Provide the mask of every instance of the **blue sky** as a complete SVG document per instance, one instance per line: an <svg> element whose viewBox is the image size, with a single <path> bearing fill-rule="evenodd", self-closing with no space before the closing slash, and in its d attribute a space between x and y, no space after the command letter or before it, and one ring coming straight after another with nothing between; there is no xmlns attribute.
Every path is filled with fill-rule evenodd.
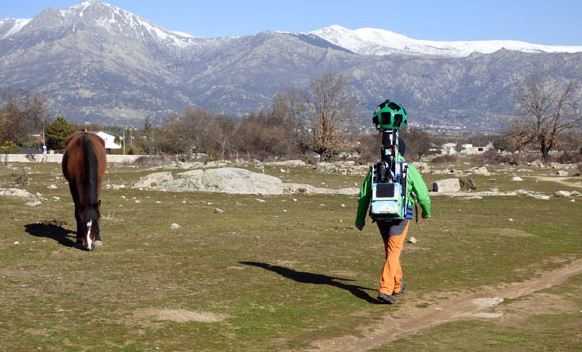
<svg viewBox="0 0 582 352"><path fill-rule="evenodd" d="M437 40L472 40L505 39L520 40L538 44L561 45L582 45L582 1L574 0L386 0L240 0L191 0L169 0L159 1L129 0L111 0L105 1L141 16L166 29L185 32L200 37L213 37L229 35L246 35L268 30L304 32L336 24L352 29L367 27L387 29L416 39ZM32 18L48 7L64 9L82 0L0 0L0 18Z"/></svg>

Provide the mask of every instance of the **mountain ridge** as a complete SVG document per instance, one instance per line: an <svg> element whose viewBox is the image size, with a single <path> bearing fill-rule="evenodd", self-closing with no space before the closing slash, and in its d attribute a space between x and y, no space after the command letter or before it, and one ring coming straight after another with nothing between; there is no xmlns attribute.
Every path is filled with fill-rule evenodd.
<svg viewBox="0 0 582 352"><path fill-rule="evenodd" d="M348 84L348 90L358 101L357 114L366 122L376 105L388 97L403 103L414 122L429 125L441 124L445 114L448 126L484 131L499 129L516 111L514 89L531 73L542 72L566 79L582 79L582 53L525 53L503 49L490 54L474 53L468 56L411 55L400 52L384 55L361 54L312 33L262 32L255 35L211 38L188 37L171 32L127 11L99 1L88 1L64 10L47 9L28 22L12 20L0 20L0 90L23 89L38 92L47 96L53 105L53 110L73 121L139 125L148 117L158 123L168 112L181 112L191 105L216 113L240 116L268 108L275 93L293 88L304 88L313 79L330 72L344 75Z"/></svg>

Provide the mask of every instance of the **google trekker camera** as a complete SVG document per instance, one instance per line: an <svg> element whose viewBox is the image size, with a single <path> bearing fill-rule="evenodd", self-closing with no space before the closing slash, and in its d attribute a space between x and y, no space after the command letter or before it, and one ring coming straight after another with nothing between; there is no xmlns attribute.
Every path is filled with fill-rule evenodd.
<svg viewBox="0 0 582 352"><path fill-rule="evenodd" d="M407 116L405 110L399 103L387 100L380 104L373 115L372 120L377 130L382 133L382 148L379 162L372 166L372 195L370 211L370 216L377 221L396 219L404 219L407 215L407 165L403 158L404 144L399 137L399 130L407 123Z"/></svg>

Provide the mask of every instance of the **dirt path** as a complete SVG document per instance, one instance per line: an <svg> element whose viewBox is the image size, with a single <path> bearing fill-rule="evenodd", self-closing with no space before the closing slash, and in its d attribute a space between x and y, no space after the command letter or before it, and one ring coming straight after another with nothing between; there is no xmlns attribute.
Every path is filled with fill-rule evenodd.
<svg viewBox="0 0 582 352"><path fill-rule="evenodd" d="M457 320L475 318L479 313L483 314L496 305L500 303L505 299L514 299L529 295L535 292L561 284L571 277L582 273L582 259L578 259L559 269L543 273L537 278L524 282L508 284L501 287L487 287L480 289L478 293L471 293L447 299L443 299L439 303L426 308L408 307L399 310L397 317L388 315L378 323L360 330L364 337L358 338L351 336L346 336L331 340L315 342L312 346L314 351L364 351L385 345L393 340L415 334L423 330L445 323Z"/></svg>
<svg viewBox="0 0 582 352"><path fill-rule="evenodd" d="M579 178L571 177L559 177L559 178L555 176L547 177L549 176L535 176L535 179L540 180L538 181L553 182L558 183L563 185L569 187L579 188L582 189L582 182L576 180L579 180Z"/></svg>

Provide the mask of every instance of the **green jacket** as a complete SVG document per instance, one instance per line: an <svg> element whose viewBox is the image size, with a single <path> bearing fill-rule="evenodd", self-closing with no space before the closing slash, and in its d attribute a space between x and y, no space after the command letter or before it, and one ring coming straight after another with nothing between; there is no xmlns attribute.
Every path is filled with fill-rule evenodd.
<svg viewBox="0 0 582 352"><path fill-rule="evenodd" d="M431 203L427 187L418 170L413 166L409 164L408 166L407 179L407 197L409 206L414 206L414 198L410 196L412 192L414 193L422 210L422 218L429 218L431 215ZM365 221L372 195L372 190L371 186L372 182L372 171L371 167L360 189L358 201L357 214L356 220L355 222L356 226L362 227L365 225Z"/></svg>

